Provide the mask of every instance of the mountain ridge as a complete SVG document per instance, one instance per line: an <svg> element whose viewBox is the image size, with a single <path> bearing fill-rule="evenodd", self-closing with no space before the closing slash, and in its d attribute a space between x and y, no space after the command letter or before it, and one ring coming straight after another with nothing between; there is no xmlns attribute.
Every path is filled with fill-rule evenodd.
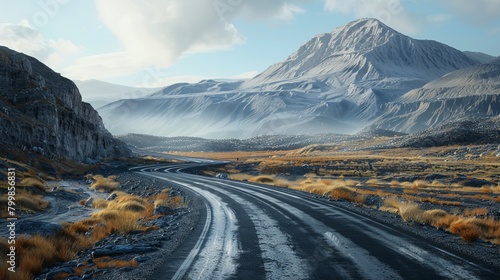
<svg viewBox="0 0 500 280"><path fill-rule="evenodd" d="M284 61L274 64L254 78L243 82L223 83L209 80L194 84L179 84L170 86L157 93L145 98L119 101L99 109L107 127L115 134L137 133L167 136L191 136L213 138L249 138L254 136L272 134L290 134L331 132L340 133L356 133L390 110L387 105L398 101L403 95L451 72L481 64L462 52L439 42L413 39L394 30L377 20L363 19L352 22L329 33L319 34L300 47ZM400 126L380 127L396 131ZM415 111L418 107L406 108ZM404 107L403 102L395 105Z"/></svg>
<svg viewBox="0 0 500 280"><path fill-rule="evenodd" d="M459 121L466 118L487 118L496 116L500 114L500 58L486 64L482 64L455 71L428 83L420 88L410 91L394 102L385 104L378 119L374 122L373 127L397 129L399 131L410 133L431 128L447 122Z"/></svg>

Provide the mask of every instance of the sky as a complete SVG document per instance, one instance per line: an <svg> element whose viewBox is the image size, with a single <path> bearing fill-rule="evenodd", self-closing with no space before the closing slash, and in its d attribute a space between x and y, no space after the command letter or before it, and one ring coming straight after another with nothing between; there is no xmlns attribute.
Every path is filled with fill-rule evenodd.
<svg viewBox="0 0 500 280"><path fill-rule="evenodd" d="M141 87L160 87L179 82L196 82L203 79L237 79L250 78L277 62L284 60L302 45L317 34L328 32L359 18L377 18L398 31L414 38L436 40L461 50L481 52L500 57L500 0L259 0L30 0L20 1L0 0L0 44L35 57L66 77L76 80L96 79L118 84Z"/></svg>

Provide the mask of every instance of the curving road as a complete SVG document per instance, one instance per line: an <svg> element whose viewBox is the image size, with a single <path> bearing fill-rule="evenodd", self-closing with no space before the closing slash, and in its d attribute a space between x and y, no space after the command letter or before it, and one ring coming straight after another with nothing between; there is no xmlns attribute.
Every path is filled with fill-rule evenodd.
<svg viewBox="0 0 500 280"><path fill-rule="evenodd" d="M164 166L157 165L134 168L136 172L168 182L194 194L203 202L200 221L191 235L175 253L176 258L165 263L161 273L166 279L358 279L498 279L499 272L481 263L475 263L447 250L430 244L424 240L341 207L331 202L314 199L309 194L287 189L269 187L251 183L217 179L182 173L185 169L220 163L215 161L197 160L195 162Z"/></svg>

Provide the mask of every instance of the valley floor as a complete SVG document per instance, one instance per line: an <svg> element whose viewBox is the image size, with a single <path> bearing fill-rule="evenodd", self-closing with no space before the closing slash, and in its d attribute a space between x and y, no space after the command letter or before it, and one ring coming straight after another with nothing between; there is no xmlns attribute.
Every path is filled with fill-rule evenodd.
<svg viewBox="0 0 500 280"><path fill-rule="evenodd" d="M232 180L247 181L294 189L316 194L318 199L346 201L372 216L384 219L393 219L392 223L398 224L438 242L444 242L491 262L500 265L500 192L500 160L497 154L497 145L455 146L414 149L348 150L344 148L349 145L316 145L297 150L217 153L178 153L181 155L233 161L225 166L200 171L199 174L210 176L227 177ZM484 248L489 248L490 254L483 253Z"/></svg>
<svg viewBox="0 0 500 280"><path fill-rule="evenodd" d="M191 171L200 175L225 178L235 181L247 181L309 193L308 198L312 201L322 201L340 207L419 238L460 253L464 259L471 258L487 263L493 271L500 270L500 163L496 153L497 145L455 146L421 149L349 150L342 143L334 145L314 145L295 150L217 153L178 153L179 156L188 156L200 159L204 158L229 161L216 167L198 168ZM101 176L91 175L88 183L69 181L58 183L59 189L53 189L49 197L65 192L75 198L68 205L68 212L56 207L65 217L77 208L81 208L93 218L113 217L117 205L105 201L108 195L95 195L87 189L89 182L106 182L111 187L115 179L121 187L117 197L109 200L123 200L129 207L145 207L145 215L138 220L140 225L128 226L124 232L113 228L95 244L80 251L68 261L55 263L49 268L42 271L39 277L92 277L100 279L136 279L147 276L162 275L167 263L178 261L177 251L190 238L194 236L195 229L200 227L203 203L190 190L179 185L175 176L166 175L173 183L128 171L125 164L117 163L118 168L100 168ZM74 226L66 227L83 236L92 236L100 225L93 222L89 227L72 218ZM171 213L165 215L155 213L152 204L156 205L160 199L176 199L168 203ZM149 160L148 165L168 166L174 164ZM54 204L38 217L46 216L54 212ZM91 203L95 210L86 209L86 203ZM88 196L94 197L94 201L86 202ZM147 162L135 162L136 166ZM137 206L133 201L142 204Z"/></svg>

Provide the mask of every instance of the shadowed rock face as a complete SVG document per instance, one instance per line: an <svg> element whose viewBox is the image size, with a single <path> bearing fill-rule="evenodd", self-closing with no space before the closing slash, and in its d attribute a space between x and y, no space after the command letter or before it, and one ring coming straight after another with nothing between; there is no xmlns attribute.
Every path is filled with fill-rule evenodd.
<svg viewBox="0 0 500 280"><path fill-rule="evenodd" d="M88 104L82 102L80 93L74 83L58 74L37 60L28 56L0 46L0 143L4 149L21 149L38 153L51 158L61 158L65 157L79 161L92 160L108 157L129 156L130 152L124 143L113 138L111 134L106 130L98 113Z"/></svg>

